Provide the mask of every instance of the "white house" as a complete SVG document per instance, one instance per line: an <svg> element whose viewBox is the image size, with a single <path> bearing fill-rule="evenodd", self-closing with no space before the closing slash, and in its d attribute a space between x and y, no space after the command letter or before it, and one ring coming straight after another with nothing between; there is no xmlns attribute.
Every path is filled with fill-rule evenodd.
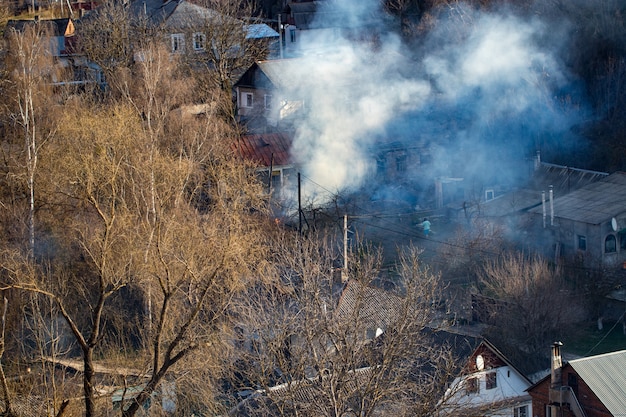
<svg viewBox="0 0 626 417"><path fill-rule="evenodd" d="M467 410L468 415L475 412L483 416L504 417L532 417L532 399L526 391L533 383L515 366L490 342L483 340L469 358L464 372L452 382L443 399L443 410Z"/></svg>

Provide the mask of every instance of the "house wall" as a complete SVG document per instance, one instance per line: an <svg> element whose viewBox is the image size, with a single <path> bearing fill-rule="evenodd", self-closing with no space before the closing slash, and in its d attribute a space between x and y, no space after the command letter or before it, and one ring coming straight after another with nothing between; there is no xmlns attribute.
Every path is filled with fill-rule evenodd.
<svg viewBox="0 0 626 417"><path fill-rule="evenodd" d="M565 386L572 382L572 378L576 377L577 385L574 391L587 417L612 417L612 415L600 401L597 397L584 381L578 375L571 366L566 365L563 369L562 374L561 385ZM550 403L549 398L550 378L546 378L531 389L529 393L532 398L533 416L540 417L546 417L546 406ZM567 407L563 407L564 416L574 415L568 412Z"/></svg>
<svg viewBox="0 0 626 417"><path fill-rule="evenodd" d="M569 258L578 258L587 266L595 266L599 263L605 266L620 267L626 260L626 235L613 230L610 221L599 224L593 224L556 217L551 221L548 207L545 221L546 225L543 229L543 219L541 214L533 214L534 234L536 243L546 256L550 257L559 256ZM605 252L605 242L608 236L614 236L616 252ZM582 237L585 241L585 248L581 250L580 243Z"/></svg>
<svg viewBox="0 0 626 417"><path fill-rule="evenodd" d="M447 394L448 398L447 403L456 407L481 408L490 408L482 415L489 416L513 416L513 408L528 405L528 416L534 416L531 399L525 392L529 385L527 381L523 378L511 366L502 366L494 369L487 369L470 374L454 380ZM496 372L496 387L487 390L487 375ZM472 393L473 379L477 382L477 390Z"/></svg>

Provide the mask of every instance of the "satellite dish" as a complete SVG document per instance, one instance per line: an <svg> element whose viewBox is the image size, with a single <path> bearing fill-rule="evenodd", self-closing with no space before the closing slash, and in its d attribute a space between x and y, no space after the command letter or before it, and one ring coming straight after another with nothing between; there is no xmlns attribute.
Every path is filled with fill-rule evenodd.
<svg viewBox="0 0 626 417"><path fill-rule="evenodd" d="M614 216L611 220L611 224L613 231L617 231L618 229L618 225L617 221L615 217Z"/></svg>
<svg viewBox="0 0 626 417"><path fill-rule="evenodd" d="M476 366L479 371L481 371L483 370L485 365L483 356L482 355L478 355L476 358Z"/></svg>

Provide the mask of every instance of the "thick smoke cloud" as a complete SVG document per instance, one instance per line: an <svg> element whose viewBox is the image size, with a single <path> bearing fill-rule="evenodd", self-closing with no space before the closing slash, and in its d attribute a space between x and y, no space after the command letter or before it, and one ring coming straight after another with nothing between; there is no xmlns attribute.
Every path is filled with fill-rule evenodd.
<svg viewBox="0 0 626 417"><path fill-rule="evenodd" d="M409 48L386 25L388 21L377 7L378 1L343 1L332 5L347 8L341 15L354 17L345 37L320 35L291 69L299 87L290 94L305 97L306 117L299 125L292 153L306 175L329 191L350 190L372 185L376 166L375 149L382 141L402 143L407 148L418 145L430 148L431 160L423 167L409 167L408 175L413 175L415 182L430 183L437 176L471 179L475 183L499 182L510 186L528 171L524 161L546 142L570 140L571 127L581 117L579 108L562 99L573 84L559 62L553 46L544 43L553 28L535 18L523 19L507 13L477 14L468 8L457 10L454 18L444 19L434 32L418 46ZM307 189L309 196L314 195L315 189Z"/></svg>

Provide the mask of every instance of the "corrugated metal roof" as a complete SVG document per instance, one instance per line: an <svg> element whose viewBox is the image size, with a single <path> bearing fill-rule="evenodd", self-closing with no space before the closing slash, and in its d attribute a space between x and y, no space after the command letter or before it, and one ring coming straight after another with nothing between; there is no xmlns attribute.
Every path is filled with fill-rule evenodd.
<svg viewBox="0 0 626 417"><path fill-rule="evenodd" d="M584 186L562 197L555 194L553 204L555 217L593 224L599 224L609 221L614 217L626 211L626 172L617 172L595 182ZM540 206L529 211L533 213L542 213L542 207Z"/></svg>
<svg viewBox="0 0 626 417"><path fill-rule="evenodd" d="M570 361L569 364L584 381L610 412L614 416L626 416L626 350L615 352Z"/></svg>
<svg viewBox="0 0 626 417"><path fill-rule="evenodd" d="M281 166L290 165L290 150L292 139L289 134L283 132L279 133L255 134L242 136L238 142L232 146L237 147L236 152L243 158L258 164L260 167Z"/></svg>

